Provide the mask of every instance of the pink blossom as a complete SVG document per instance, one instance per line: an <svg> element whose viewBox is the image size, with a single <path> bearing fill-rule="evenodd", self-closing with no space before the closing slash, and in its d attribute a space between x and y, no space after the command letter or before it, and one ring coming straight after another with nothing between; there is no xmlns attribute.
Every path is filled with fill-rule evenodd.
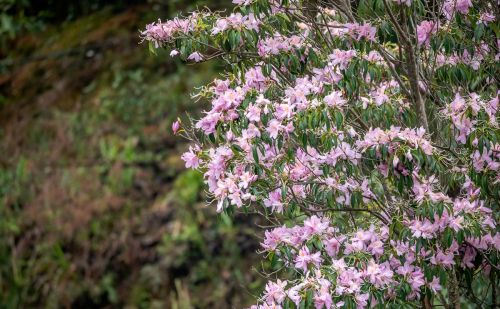
<svg viewBox="0 0 500 309"><path fill-rule="evenodd" d="M294 115L295 114L294 110L294 106L291 105L287 103L282 103L284 104L279 104L276 108L276 110L274 114L275 116L278 120L291 119Z"/></svg>
<svg viewBox="0 0 500 309"><path fill-rule="evenodd" d="M328 57L330 61L330 63L329 64L333 66L337 66L342 70L346 69L353 58L356 57L357 53L355 50L345 50L335 49L332 54L331 53Z"/></svg>
<svg viewBox="0 0 500 309"><path fill-rule="evenodd" d="M180 121L178 118L172 125L172 130L174 134L177 134L180 128Z"/></svg>
<svg viewBox="0 0 500 309"><path fill-rule="evenodd" d="M305 220L303 226L304 226L303 231L307 237L314 235L321 235L329 226L329 222L327 218L320 218L314 215L309 218Z"/></svg>
<svg viewBox="0 0 500 309"><path fill-rule="evenodd" d="M272 55L276 55L283 51L287 52L293 49L296 49L303 45L303 38L295 35L290 37L285 37L280 35L276 35L276 36L264 39L259 41L257 45L259 55L262 57L266 57Z"/></svg>
<svg viewBox="0 0 500 309"><path fill-rule="evenodd" d="M386 87L384 86L380 86L380 87L370 93L374 100L375 100L375 104L376 106L380 106L389 100L389 96L385 93L386 89Z"/></svg>
<svg viewBox="0 0 500 309"><path fill-rule="evenodd" d="M251 68L245 73L245 86L256 89L256 90L261 91L265 90L267 88L266 84L267 80L265 76L263 75L262 70L260 66L255 66L257 67Z"/></svg>
<svg viewBox="0 0 500 309"><path fill-rule="evenodd" d="M233 0L232 3L237 5L246 6L250 4L253 0Z"/></svg>
<svg viewBox="0 0 500 309"><path fill-rule="evenodd" d="M215 35L228 29L238 29L240 30L244 28L252 30L258 30L260 23L253 14L245 15L245 16L240 13L233 13L225 18L221 18L217 19L213 28L212 29L212 35Z"/></svg>
<svg viewBox="0 0 500 309"><path fill-rule="evenodd" d="M481 13L480 17L477 23L486 25L491 22L496 20L496 16L488 12L484 12L482 13Z"/></svg>
<svg viewBox="0 0 500 309"><path fill-rule="evenodd" d="M147 25L145 30L140 33L143 39L153 42L157 48L163 43L172 40L177 33L187 33L193 29L197 18L197 14L193 13L189 18L183 19L175 18L166 22L161 22L161 19L156 23L152 23Z"/></svg>
<svg viewBox="0 0 500 309"><path fill-rule="evenodd" d="M464 268L474 268L474 261L476 257L477 254L475 249L470 246L466 246L464 250L464 254L462 258L461 265Z"/></svg>
<svg viewBox="0 0 500 309"><path fill-rule="evenodd" d="M323 241L324 246L327 253L330 257L335 257L339 253L340 249L341 242L339 241L343 238L339 238L333 237L331 238Z"/></svg>
<svg viewBox="0 0 500 309"><path fill-rule="evenodd" d="M439 226L436 225L432 223L427 219L426 218L423 222L418 220L414 220L410 222L409 226L410 230L414 233L412 235L417 238L421 237L425 239L429 239L434 238Z"/></svg>
<svg viewBox="0 0 500 309"><path fill-rule="evenodd" d="M204 131L206 135L214 133L218 122L220 119L220 113L214 112L213 113L209 113L203 118L196 123L195 127Z"/></svg>
<svg viewBox="0 0 500 309"><path fill-rule="evenodd" d="M334 91L329 94L330 95L325 96L324 101L325 99L326 104L331 107L342 107L347 102L343 97L341 92L339 91Z"/></svg>
<svg viewBox="0 0 500 309"><path fill-rule="evenodd" d="M500 54L496 55L500 41L492 37L491 25L496 19L489 6L472 0L444 0L442 12L433 17L426 6L417 9L412 0L389 0L391 9L415 12L416 32L412 42L422 49L414 59L431 73L437 68L434 82L419 81L415 89L409 86L405 58L394 68L383 59L399 59L398 44L389 44L382 57L376 43L378 28L368 23L344 23L351 17L331 8L318 8L321 19L314 29L308 20L297 20L302 8L271 0L269 11L253 15L254 6L238 9L223 16L206 10L186 18L150 24L140 36L157 47L171 47L171 57L179 55L179 47L198 41L214 46L213 57L223 54L223 58L233 64L234 72L225 71L225 80L217 79L194 95L211 105L196 123L194 134L188 134L197 143L181 156L187 167L203 169L209 197L215 199L219 213L224 208L254 207L270 214L270 221L278 227L265 231L262 249L295 273L292 283L278 280L268 282L259 304L253 308L281 308L287 298L299 306L304 297L312 295L315 308L337 308L346 297L360 307L385 305L389 302L418 305L422 293L438 293L442 288L436 273L449 272L456 263L462 268L493 270L482 257L500 251L500 237L492 194L500 183L500 144L491 139L498 128L499 97L492 76L474 76L469 84L460 71L466 66L466 73L489 72ZM439 115L430 115L434 129L442 130L431 134L421 127L408 127L422 120L414 117L411 91L421 90L430 108L434 99L447 103ZM473 44L445 44L438 50L428 49L441 26L454 42L463 34L470 37ZM198 62L208 59L202 49L190 54L186 60ZM473 38L476 21L484 31L481 42ZM226 36L241 33L240 39L227 49ZM175 135L183 130L178 119L171 126ZM311 216L301 207L284 208L299 203L316 214ZM277 21L291 17L287 30ZM447 248L442 244L451 230L451 245ZM450 175L453 190L449 189L443 173ZM292 69L292 61L298 59L300 73ZM402 285L411 287L409 293L398 293ZM254 0L236 0L239 5L249 5ZM403 75L401 80L395 81L394 69ZM463 232L468 237L458 245L458 238ZM372 21L383 26L383 16ZM359 3L352 2L353 12L358 10ZM337 127L339 111L344 122ZM374 216L375 212L383 217L383 223ZM463 93L472 88L478 93ZM346 79L353 73L356 81ZM434 83L444 78L447 83Z"/></svg>
<svg viewBox="0 0 500 309"><path fill-rule="evenodd" d="M363 294L356 294L355 298L357 306L358 309L363 308L364 308L368 305L369 293L365 293Z"/></svg>
<svg viewBox="0 0 500 309"><path fill-rule="evenodd" d="M299 292L302 288L303 284L299 284L290 288L287 292L287 296L294 302L297 307L299 306L301 300L301 296L299 293Z"/></svg>
<svg viewBox="0 0 500 309"><path fill-rule="evenodd" d="M240 138L245 138L250 139L261 136L261 132L260 132L259 128L252 123L251 122L248 126L248 128L243 130L242 133L242 137Z"/></svg>
<svg viewBox="0 0 500 309"><path fill-rule="evenodd" d="M457 142L459 142L463 144L465 144L467 140L467 138L473 130L473 129L475 122L470 119L467 117L463 116L460 120L455 123L456 128L458 129L458 133L456 137Z"/></svg>
<svg viewBox="0 0 500 309"><path fill-rule="evenodd" d="M414 271L410 273L407 279L411 286L413 291L417 294L418 292L423 285L425 285L425 282L424 275L420 268L416 267Z"/></svg>
<svg viewBox="0 0 500 309"><path fill-rule="evenodd" d="M429 45L431 36L432 34L437 32L438 28L437 24L435 22L431 21L422 21L417 27L417 40L419 45L426 44L424 45Z"/></svg>
<svg viewBox="0 0 500 309"><path fill-rule="evenodd" d="M374 50L373 50L363 57L366 61L368 61L374 63L381 63L384 61L382 55L381 57L380 53Z"/></svg>
<svg viewBox="0 0 500 309"><path fill-rule="evenodd" d="M483 150L482 154L479 150L477 150L473 153L471 157L472 157L473 166L475 171L480 172L484 170L489 170L496 171L500 169L500 162L498 157L494 159L492 150L483 149Z"/></svg>
<svg viewBox="0 0 500 309"><path fill-rule="evenodd" d="M276 189L270 193L268 198L264 200L264 205L267 207L271 208L273 212L276 212L281 213L283 210L283 206L282 202L281 191L280 189Z"/></svg>
<svg viewBox="0 0 500 309"><path fill-rule="evenodd" d="M453 16L456 10L460 13L465 15L468 14L469 9L473 5L471 0L447 0L443 5L442 11L446 18L450 20Z"/></svg>
<svg viewBox="0 0 500 309"><path fill-rule="evenodd" d="M181 157L181 159L185 161L185 164L186 168L197 168L200 164L200 160L196 154L194 153L194 149L191 147L189 147L189 151L184 153Z"/></svg>
<svg viewBox="0 0 500 309"><path fill-rule="evenodd" d="M332 306L333 302L331 294L329 290L331 284L328 280L324 279L319 279L320 287L319 292L315 293L314 300L315 308L318 309L324 309L322 308L330 309Z"/></svg>
<svg viewBox="0 0 500 309"><path fill-rule="evenodd" d="M457 0L456 3L456 10L457 10L462 14L467 14L469 10L473 5L471 0Z"/></svg>
<svg viewBox="0 0 500 309"><path fill-rule="evenodd" d="M369 41L375 41L376 29L376 28L372 26L368 23L363 24L363 25L356 23L349 23L345 24L345 26L348 30L348 32L351 36L353 38L356 40L360 40L364 38L365 39Z"/></svg>
<svg viewBox="0 0 500 309"><path fill-rule="evenodd" d="M259 122L260 120L261 110L262 109L255 105L250 105L247 110L246 116L250 122Z"/></svg>
<svg viewBox="0 0 500 309"><path fill-rule="evenodd" d="M272 119L268 124L268 126L266 130L269 134L271 138L276 139L278 135L278 134L283 128L282 124L277 120L276 119Z"/></svg>
<svg viewBox="0 0 500 309"><path fill-rule="evenodd" d="M432 155L434 149L428 140L424 139L425 131L423 128L414 129L406 128L402 130L398 127L391 127L390 130L383 130L379 128L371 129L366 133L364 139L356 142L357 146L364 152L367 148L374 147L385 144L394 143L398 140L406 142L416 148L421 148L424 153L428 155Z"/></svg>
<svg viewBox="0 0 500 309"><path fill-rule="evenodd" d="M322 260L320 256L321 252L318 252L311 254L308 248L308 247L305 246L300 249L298 254L295 259L295 267L304 271L304 273L307 272L308 266L309 265L311 264L318 268L322 261Z"/></svg>
<svg viewBox="0 0 500 309"><path fill-rule="evenodd" d="M270 282L268 282L265 288L264 297L268 303L275 302L280 305L284 300L286 296L285 290L287 283L287 281L282 281L278 279L276 283Z"/></svg>
<svg viewBox="0 0 500 309"><path fill-rule="evenodd" d="M463 220L464 222L464 217L462 216L458 216L449 220L449 227L451 228L456 232L457 232L463 228L462 226Z"/></svg>
<svg viewBox="0 0 500 309"><path fill-rule="evenodd" d="M220 95L222 94L229 89L230 83L230 81L226 79L227 80L223 80L215 79L214 82L215 87L212 87L212 92L213 90L215 94Z"/></svg>
<svg viewBox="0 0 500 309"><path fill-rule="evenodd" d="M454 259L454 254L451 252L444 252L440 249L438 249L436 255L431 257L431 263L436 265L440 265L446 268L451 266L455 264Z"/></svg>
<svg viewBox="0 0 500 309"><path fill-rule="evenodd" d="M265 237L263 243L261 244L264 249L272 251L276 249L279 244L289 235L288 230L286 227L279 227L270 231L268 230L265 231Z"/></svg>
<svg viewBox="0 0 500 309"><path fill-rule="evenodd" d="M226 19L224 18L220 19L218 19L215 24L215 25L212 29L212 34L214 35L219 33L227 29L229 25Z"/></svg>
<svg viewBox="0 0 500 309"><path fill-rule="evenodd" d="M378 288L382 288L392 283L393 281L393 273L388 263L386 262L381 264L377 264L374 260L370 260L364 273L364 274L373 285Z"/></svg>
<svg viewBox="0 0 500 309"><path fill-rule="evenodd" d="M249 184L257 180L258 176L253 174L250 172L245 172L239 177L240 183L239 181L239 186L244 189L248 188Z"/></svg>
<svg viewBox="0 0 500 309"><path fill-rule="evenodd" d="M359 292L363 283L363 273L351 267L346 268L337 270L339 272L337 280L336 293L340 294L349 293L355 293Z"/></svg>
<svg viewBox="0 0 500 309"><path fill-rule="evenodd" d="M192 60L196 62L199 62L203 60L203 55L198 52L194 52L190 54L187 59L190 60Z"/></svg>
<svg viewBox="0 0 500 309"><path fill-rule="evenodd" d="M377 258L379 258L384 252L384 245L382 241L378 240L371 242L369 246L367 247L367 251Z"/></svg>
<svg viewBox="0 0 500 309"><path fill-rule="evenodd" d="M407 276L411 274L415 268L412 264L407 261L407 262L404 263L404 265L401 265L397 267L396 272L397 273L403 276Z"/></svg>
<svg viewBox="0 0 500 309"><path fill-rule="evenodd" d="M433 292L435 293L439 292L442 288L440 284L440 282L439 278L434 276L432 281L428 283L428 285Z"/></svg>

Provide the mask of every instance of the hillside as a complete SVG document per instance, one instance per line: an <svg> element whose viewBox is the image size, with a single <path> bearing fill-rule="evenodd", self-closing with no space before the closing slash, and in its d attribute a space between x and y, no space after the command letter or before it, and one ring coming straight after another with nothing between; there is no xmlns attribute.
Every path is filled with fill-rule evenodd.
<svg viewBox="0 0 500 309"><path fill-rule="evenodd" d="M68 19L52 19L44 24L43 30L23 33L8 41L0 62L0 237L0 308L230 308L248 305L263 283L257 271L248 271L255 263L259 239L250 228L249 217L217 217L213 207L206 207L201 174L185 170L179 154L188 146L171 134L170 125L175 118L188 112L196 114L201 106L191 101L189 95L192 88L211 81L219 69L216 63L193 67L178 64L165 54L150 55L146 45L140 45L139 31L147 22L191 8L178 1L165 6L157 3L100 6Z"/></svg>

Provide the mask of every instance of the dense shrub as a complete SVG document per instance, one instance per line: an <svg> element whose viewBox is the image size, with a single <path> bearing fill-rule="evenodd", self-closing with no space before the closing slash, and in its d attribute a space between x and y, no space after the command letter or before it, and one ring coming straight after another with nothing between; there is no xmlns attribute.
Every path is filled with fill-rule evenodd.
<svg viewBox="0 0 500 309"><path fill-rule="evenodd" d="M141 35L151 48L169 48L172 56L190 62L199 62L221 57L227 64L226 74L200 90L196 97L211 100L211 109L192 126L175 123L173 129L194 142L190 150L182 156L188 167L203 170L208 189L220 212L231 213L236 210L260 212L271 224L262 243L263 252L277 271L272 273L256 308L413 307L443 306L456 308L461 302L495 307L498 290L500 235L497 229L500 173L500 133L498 125L498 89L499 31L497 2L464 0L426 1L415 0L295 1L235 0L237 7L225 18L216 12L198 11L187 16L148 25Z"/></svg>

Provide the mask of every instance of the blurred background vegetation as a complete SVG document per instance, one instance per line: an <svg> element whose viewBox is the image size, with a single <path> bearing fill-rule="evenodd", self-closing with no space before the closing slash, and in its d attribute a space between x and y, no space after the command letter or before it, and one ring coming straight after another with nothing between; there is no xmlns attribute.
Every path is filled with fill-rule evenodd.
<svg viewBox="0 0 500 309"><path fill-rule="evenodd" d="M140 45L139 31L149 22L192 10L198 5L223 10L231 1L162 0L150 1L103 0L69 1L0 0L0 308L228 308L248 306L265 282L251 266L258 266L258 241L252 216L219 217L212 207L206 207L201 174L184 169L180 154L188 145L171 134L170 126L178 115L200 113L203 104L193 103L189 96L192 89L213 79L221 69L217 63L189 66L171 59L166 52L151 56L146 45Z"/></svg>

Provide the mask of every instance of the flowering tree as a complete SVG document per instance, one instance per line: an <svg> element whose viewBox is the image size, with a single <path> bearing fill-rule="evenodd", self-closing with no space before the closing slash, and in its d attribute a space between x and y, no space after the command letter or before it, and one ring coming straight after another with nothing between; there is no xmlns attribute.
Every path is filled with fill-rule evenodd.
<svg viewBox="0 0 500 309"><path fill-rule="evenodd" d="M171 48L171 55L191 63L220 58L228 64L224 77L202 88L195 97L209 99L212 108L190 127L175 123L173 129L194 143L182 157L187 167L201 170L219 212L248 211L261 213L273 227L264 233L263 254L277 271L271 274L263 295L254 308L419 307L458 308L462 302L482 307L498 305L500 233L497 226L500 195L500 132L498 123L500 36L498 0L281 0L236 0L234 12L224 17L217 12L197 11L186 17L148 25L142 35L152 48Z"/></svg>

